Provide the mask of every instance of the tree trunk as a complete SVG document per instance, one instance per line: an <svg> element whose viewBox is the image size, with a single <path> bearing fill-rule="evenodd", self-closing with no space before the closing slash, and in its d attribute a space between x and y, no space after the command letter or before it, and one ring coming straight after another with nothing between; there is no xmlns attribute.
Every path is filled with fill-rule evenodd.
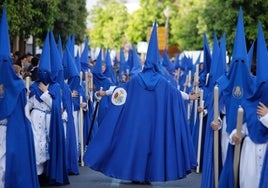
<svg viewBox="0 0 268 188"><path fill-rule="evenodd" d="M23 54L27 52L25 52L26 50L26 43L23 37L19 37L19 52L20 50Z"/></svg>
<svg viewBox="0 0 268 188"><path fill-rule="evenodd" d="M14 38L13 36L12 43L12 49L11 47L12 53L13 53L17 51L19 51L19 38L20 37L16 36Z"/></svg>

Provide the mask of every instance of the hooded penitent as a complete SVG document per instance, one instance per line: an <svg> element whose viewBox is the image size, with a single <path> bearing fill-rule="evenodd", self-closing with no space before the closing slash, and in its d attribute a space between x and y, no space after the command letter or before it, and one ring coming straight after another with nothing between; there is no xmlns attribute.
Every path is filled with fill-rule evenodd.
<svg viewBox="0 0 268 188"><path fill-rule="evenodd" d="M126 83L115 89L107 112L94 138L91 142L85 154L84 159L86 165L93 169L115 178L129 180L144 182L161 181L168 181L183 178L190 172L192 167L196 166L196 160L189 129L186 118L186 113L183 100L178 90L169 84L167 80L153 68L158 62L158 48L155 39L157 40L156 23L153 29L145 63L145 69L132 78Z"/></svg>
<svg viewBox="0 0 268 188"><path fill-rule="evenodd" d="M5 146L1 145L1 153L6 147L5 156L5 164L4 180L3 178L5 188L13 187L22 188L26 186L32 188L38 188L39 186L36 169L36 161L35 156L34 141L31 126L29 120L25 117L26 93L26 89L22 79L16 75L12 67L12 60L10 54L10 43L8 29L8 22L7 18L6 7L4 7L0 25L0 68L1 72L0 77L0 118L1 126L6 126L6 135ZM3 136L3 132L1 132L1 136Z"/></svg>

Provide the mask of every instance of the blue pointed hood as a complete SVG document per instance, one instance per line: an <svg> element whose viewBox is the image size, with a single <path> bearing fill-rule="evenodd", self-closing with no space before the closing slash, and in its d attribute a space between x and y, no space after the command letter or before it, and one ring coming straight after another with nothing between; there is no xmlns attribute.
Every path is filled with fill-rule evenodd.
<svg viewBox="0 0 268 188"><path fill-rule="evenodd" d="M1 47L0 53L1 57L8 56L6 57L10 57L10 42L8 29L8 25L7 14L6 7L4 7L1 20L1 41L0 39L1 44L0 44L2 48Z"/></svg>
<svg viewBox="0 0 268 188"><path fill-rule="evenodd" d="M86 38L84 42L84 48L81 55L80 59L81 67L81 71L84 72L88 71L90 69L88 57L89 52L88 43L88 39Z"/></svg>
<svg viewBox="0 0 268 188"><path fill-rule="evenodd" d="M173 73L175 69L174 64L172 64L168 55L167 50L164 50L163 58L162 65L166 68L169 73L169 74L173 75Z"/></svg>
<svg viewBox="0 0 268 188"><path fill-rule="evenodd" d="M159 52L158 48L157 31L157 25L156 20L153 25L153 26L149 42L145 61L143 71L137 75L140 77L140 84L147 90L154 90L158 83L161 76L162 78L164 77L159 75L163 72L162 76L163 74L164 68L160 66L159 61Z"/></svg>
<svg viewBox="0 0 268 188"><path fill-rule="evenodd" d="M224 34L225 35L221 38L220 43L220 47L219 62L217 67L215 79L217 80L219 77L227 73L226 51L226 35Z"/></svg>
<svg viewBox="0 0 268 188"><path fill-rule="evenodd" d="M244 55L247 54L246 45L245 34L244 29L243 14L241 6L240 8L238 18L237 26L236 31L235 39L234 44L232 56L232 59L240 59L244 60L248 65L248 61L247 56Z"/></svg>
<svg viewBox="0 0 268 188"><path fill-rule="evenodd" d="M49 36L50 43L50 47L51 53L50 51L51 65L51 79L53 82L57 82L60 83L64 81L64 80L61 76L63 75L59 75L63 70L63 68L61 58L59 54L58 48L55 40L54 35L52 31L49 32L50 38Z"/></svg>
<svg viewBox="0 0 268 188"><path fill-rule="evenodd" d="M262 27L260 22L258 22L258 35L257 42L256 59L256 79L257 85L261 84L263 82L268 82L268 58L267 47Z"/></svg>
<svg viewBox="0 0 268 188"><path fill-rule="evenodd" d="M203 57L204 55L203 60L203 68L199 73L199 79L201 87L204 88L206 85L206 77L207 73L209 73L210 72L211 62L212 61L210 48L209 45L208 40L206 36L206 33L204 33L203 38L203 54L204 52Z"/></svg>
<svg viewBox="0 0 268 188"><path fill-rule="evenodd" d="M252 96L255 89L255 82L249 71L248 58L246 47L243 20L242 9L240 8L238 19L234 44L233 55L231 60L231 64L229 72L226 79L222 79L223 83L219 82L220 85L226 85L226 88L221 88L225 97L226 102L226 106L227 132L230 133L236 126L236 122L237 110L238 106L250 96Z"/></svg>
<svg viewBox="0 0 268 188"><path fill-rule="evenodd" d="M133 75L137 74L137 73L141 72L142 68L141 61L137 52L137 50L135 46L133 44L132 46L132 66L130 68L130 74Z"/></svg>
<svg viewBox="0 0 268 188"><path fill-rule="evenodd" d="M81 63L79 51L78 49L75 57L75 64L79 73L82 71L81 67Z"/></svg>
<svg viewBox="0 0 268 188"><path fill-rule="evenodd" d="M102 71L102 50L101 48L97 57L95 65L92 70L92 73L95 74L103 74Z"/></svg>
<svg viewBox="0 0 268 188"><path fill-rule="evenodd" d="M115 72L113 68L110 56L110 52L111 51L107 50L105 56L105 60L106 68L104 72L103 71L104 76L106 76L109 80L110 78L111 83L114 85L116 85L116 77Z"/></svg>
<svg viewBox="0 0 268 188"><path fill-rule="evenodd" d="M156 20L153 25L153 26L149 42L148 47L148 48L144 65L144 69L152 68L155 67L156 63L157 65L159 61L158 57L159 53L158 45L157 30L157 25Z"/></svg>
<svg viewBox="0 0 268 188"><path fill-rule="evenodd" d="M51 81L50 77L51 73L51 60L50 55L51 57L50 42L50 36L48 31L45 39L44 44L41 55L40 60L40 62L38 68L38 80L43 82L45 84L49 84Z"/></svg>
<svg viewBox="0 0 268 188"><path fill-rule="evenodd" d="M254 40L248 52L248 56L249 66L250 71L251 70L252 62L253 62L253 58L254 48L255 42Z"/></svg>
<svg viewBox="0 0 268 188"><path fill-rule="evenodd" d="M122 79L122 74L128 73L127 72L127 66L125 58L124 52L122 48L120 48L120 52L119 57L120 57L119 66L119 81L123 80Z"/></svg>
<svg viewBox="0 0 268 188"><path fill-rule="evenodd" d="M76 66L73 58L69 50L69 48L66 48L63 55L63 59L62 63L63 61L64 73L64 77L65 79L69 79L73 77L79 77L80 74L79 73Z"/></svg>
<svg viewBox="0 0 268 188"><path fill-rule="evenodd" d="M209 74L209 87L208 85L210 92L212 92L215 84L216 79L215 78L216 74L215 76L218 66L217 68L218 64L219 56L220 51L218 41L216 34L217 33L214 33L213 48L212 56L212 60L210 69Z"/></svg>
<svg viewBox="0 0 268 188"><path fill-rule="evenodd" d="M1 19L0 28L0 68L1 72L0 77L0 119L3 119L8 117L13 111L16 107L18 98L22 90L25 89L24 83L23 83L22 79L17 76L14 71L12 65L12 61L10 53L10 42L8 28L8 23L7 16L6 7L4 6Z"/></svg>
<svg viewBox="0 0 268 188"><path fill-rule="evenodd" d="M103 87L104 91L105 90L109 89L109 86L113 85L112 84L110 80L105 76L104 75L102 72L102 49L100 49L100 51L97 57L95 66L94 66L92 70L93 76L93 82L95 86L95 89L98 90L101 88L99 87Z"/></svg>
<svg viewBox="0 0 268 188"><path fill-rule="evenodd" d="M60 35L58 37L57 46L59 54L59 55L62 61L63 55L62 41Z"/></svg>
<svg viewBox="0 0 268 188"><path fill-rule="evenodd" d="M75 57L74 48L74 40L72 36L68 36L66 44L66 48L68 48L71 56L74 60Z"/></svg>

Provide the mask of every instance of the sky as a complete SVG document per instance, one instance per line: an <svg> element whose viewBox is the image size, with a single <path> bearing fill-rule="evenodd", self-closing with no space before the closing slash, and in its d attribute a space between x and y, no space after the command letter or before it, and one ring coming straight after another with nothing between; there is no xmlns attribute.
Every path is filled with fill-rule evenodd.
<svg viewBox="0 0 268 188"><path fill-rule="evenodd" d="M127 8L129 13L131 13L139 8L139 0L125 0L126 2L125 4ZM98 0L87 0L86 3L87 10L90 11L93 6L97 4ZM86 24L90 27L90 23Z"/></svg>

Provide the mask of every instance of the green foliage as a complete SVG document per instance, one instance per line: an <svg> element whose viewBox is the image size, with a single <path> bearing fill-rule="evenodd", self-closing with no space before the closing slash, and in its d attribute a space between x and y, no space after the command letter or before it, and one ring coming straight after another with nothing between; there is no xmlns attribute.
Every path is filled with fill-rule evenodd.
<svg viewBox="0 0 268 188"><path fill-rule="evenodd" d="M155 20L157 21L159 27L160 26L164 26L165 20L164 16L163 11L165 7L163 3L159 3L159 1L157 0L141 0L140 3L140 8L131 15L130 16L128 27L126 31L127 39L132 43L137 43L140 41L146 41L148 40L147 35L148 37L148 28L152 26Z"/></svg>
<svg viewBox="0 0 268 188"><path fill-rule="evenodd" d="M65 37L69 34L74 34L78 42L84 41L86 30L86 23L87 15L86 4L86 0L23 0L18 1L12 0L6 1L6 2L11 40L17 36L19 36L21 41L25 41L30 35L34 36L37 41L43 41L48 30L53 30L56 35L60 34ZM3 2L0 4L2 9L3 5Z"/></svg>
<svg viewBox="0 0 268 188"><path fill-rule="evenodd" d="M125 35L124 31L126 30L127 26L128 19L128 15L126 7L121 3L115 0L111 0L113 1L108 1L104 4L98 3L98 5L93 8L89 15L90 17L91 22L94 23L93 27L91 28L90 35L90 40L91 46L99 46L105 48L117 48L117 49L121 47L125 37Z"/></svg>
<svg viewBox="0 0 268 188"><path fill-rule="evenodd" d="M55 16L55 21L53 25L53 29L55 36L56 36L60 35L63 40L63 42L66 41L69 35L74 34L75 38L75 42L79 44L79 43L83 42L85 38L86 28L86 17L87 19L86 1L84 0L59 0L58 10L56 15Z"/></svg>
<svg viewBox="0 0 268 188"><path fill-rule="evenodd" d="M247 0L174 0L140 0L140 9L130 14L128 12L123 0L99 0L97 4L88 15L92 25L89 36L91 46L96 47L98 46L106 48L119 48L126 42L135 44L141 41L146 41L148 36L148 29L156 19L158 26L165 26L167 20L168 21L169 31L169 45L178 45L181 50L194 50L201 49L203 45L203 33L206 32L209 41L213 41L213 34L216 33L218 38L226 34L227 40L227 48L230 55L232 50L239 8L242 7L243 11L246 38L248 50L252 43L257 37L257 20L261 21L266 38L268 35L268 1L258 0L251 1ZM70 34L74 34L77 43L83 42L85 37L87 13L86 6L86 0L10 0L6 2L11 40L17 36L25 40L31 35L43 42L46 33L49 29L53 29L55 36L60 35L64 42ZM168 20L163 13L168 4L171 9L171 14ZM3 2L0 2L1 8L3 7Z"/></svg>
<svg viewBox="0 0 268 188"><path fill-rule="evenodd" d="M202 38L205 27L202 26L202 18L200 14L204 6L204 1L195 0L191 0L185 1L181 0L176 2L177 6L175 8L173 16L171 18L171 41L179 46L180 50L194 50L202 48L203 43L202 45L203 38Z"/></svg>
<svg viewBox="0 0 268 188"><path fill-rule="evenodd" d="M39 36L37 35L42 35L43 32L48 30L52 25L54 20L54 16L58 0L52 0L48 1L42 0L21 0L19 1L11 0L6 2L7 11L8 15L9 23L9 28L11 37L19 36L25 39L32 35Z"/></svg>
<svg viewBox="0 0 268 188"><path fill-rule="evenodd" d="M209 39L212 40L214 30L220 37L226 32L227 40L227 48L230 55L232 52L233 44L234 40L236 27L239 8L241 7L243 11L244 24L247 46L248 50L252 43L257 37L257 24L258 20L261 21L266 38L268 35L268 22L267 18L268 8L268 1L256 0L252 1L246 0L232 1L234 0L207 0L205 8L202 14L202 18L203 17L207 26L207 31Z"/></svg>

